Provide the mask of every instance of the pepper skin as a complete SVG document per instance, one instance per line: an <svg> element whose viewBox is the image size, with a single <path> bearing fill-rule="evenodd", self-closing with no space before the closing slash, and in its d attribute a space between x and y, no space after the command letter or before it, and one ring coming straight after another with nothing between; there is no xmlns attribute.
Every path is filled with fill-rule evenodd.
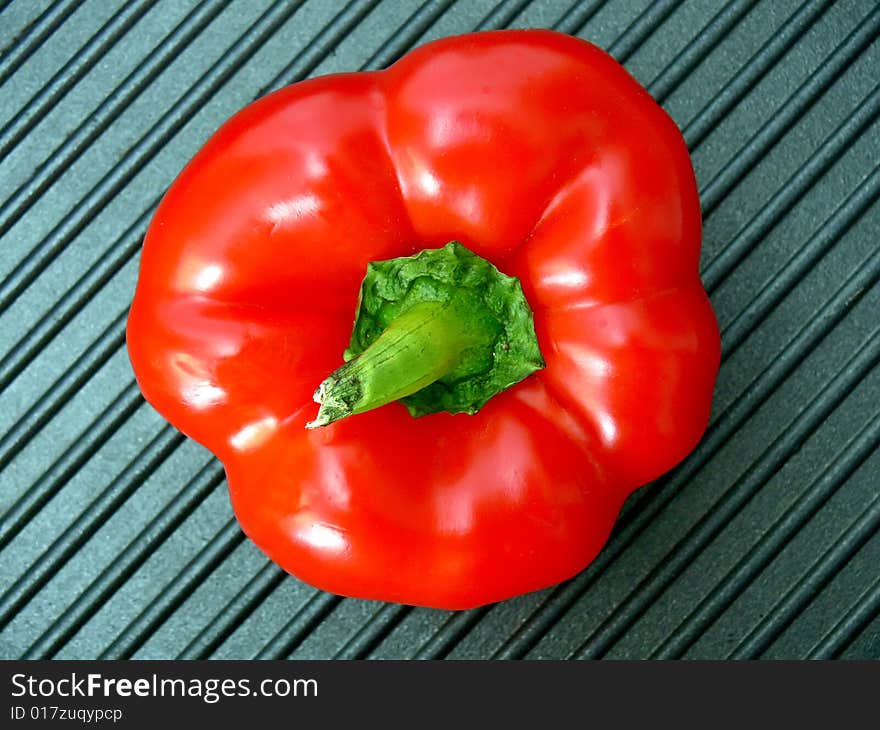
<svg viewBox="0 0 880 730"><path fill-rule="evenodd" d="M182 172L160 204L147 234L127 334L131 360L143 394L170 422L214 452L225 464L233 508L243 530L271 559L309 584L343 595L451 609L474 607L554 584L582 570L600 552L627 494L671 468L692 450L707 426L721 348L716 320L698 274L702 216L688 152L673 121L611 56L584 41L547 30L487 32L448 38L423 45L384 71L337 75L304 81L269 95L246 108L221 127ZM435 414L413 419L399 401L312 431L304 427L317 413L312 391L343 361L366 264L444 245L454 239L522 282L547 367L491 399L477 415Z"/></svg>

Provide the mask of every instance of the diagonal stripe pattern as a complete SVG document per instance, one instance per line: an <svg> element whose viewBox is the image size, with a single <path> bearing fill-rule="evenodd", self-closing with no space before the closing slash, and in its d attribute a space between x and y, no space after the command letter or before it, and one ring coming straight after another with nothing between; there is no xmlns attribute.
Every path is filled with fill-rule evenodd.
<svg viewBox="0 0 880 730"><path fill-rule="evenodd" d="M99 16L63 0L40 6L15 0L0 10L8 34L0 42L0 422L0 657L341 658L880 657L880 589L878 585L878 450L880 259L874 236L880 218L880 92L874 71L880 58L880 10L869 0L720 1L715 3L530 0L378 0L229 3L224 0L106 3ZM338 70L383 68L419 42L460 31L537 25L552 27L598 42L627 66L676 119L692 152L705 217L703 275L722 327L723 362L708 434L685 463L630 498L607 547L588 570L560 586L494 606L454 613L344 599L315 591L283 573L247 544L230 513L221 465L160 420L138 394L124 356L124 326L144 230L163 190L217 124L249 100L287 83ZM129 47L138 55L116 71L107 70Z"/></svg>

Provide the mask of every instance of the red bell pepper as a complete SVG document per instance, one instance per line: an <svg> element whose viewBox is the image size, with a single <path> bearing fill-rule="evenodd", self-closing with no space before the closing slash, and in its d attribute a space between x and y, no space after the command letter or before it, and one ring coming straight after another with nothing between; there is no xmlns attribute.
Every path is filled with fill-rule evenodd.
<svg viewBox="0 0 880 730"><path fill-rule="evenodd" d="M447 608L469 608L551 585L581 571L602 548L626 495L679 462L696 444L707 425L720 351L717 323L697 270L702 235L700 207L688 152L673 121L612 57L584 41L549 31L499 31L448 38L420 46L385 71L329 76L294 84L253 103L222 126L175 180L150 224L126 335L136 377L146 398L177 427L216 453L226 467L232 504L242 528L278 565L315 586L344 595Z"/></svg>

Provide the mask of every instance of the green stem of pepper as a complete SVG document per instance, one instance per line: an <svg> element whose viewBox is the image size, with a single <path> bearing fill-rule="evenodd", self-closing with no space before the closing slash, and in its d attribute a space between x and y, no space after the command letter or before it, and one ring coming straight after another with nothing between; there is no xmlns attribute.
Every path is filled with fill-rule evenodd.
<svg viewBox="0 0 880 730"><path fill-rule="evenodd" d="M474 348L490 347L498 333L481 326L482 318L471 316L466 307L454 302L421 302L399 315L364 352L335 371L320 384L313 398L321 406L316 419L306 424L307 428L322 427L346 417L368 411L416 393L455 369Z"/></svg>

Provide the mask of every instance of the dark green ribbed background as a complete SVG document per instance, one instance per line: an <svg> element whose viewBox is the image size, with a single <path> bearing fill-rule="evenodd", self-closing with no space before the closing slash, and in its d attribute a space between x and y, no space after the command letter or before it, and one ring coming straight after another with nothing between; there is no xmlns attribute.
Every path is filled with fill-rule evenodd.
<svg viewBox="0 0 880 730"><path fill-rule="evenodd" d="M880 658L880 238L880 123L880 5L869 0L752 2L704 0L681 2L539 0L290 2L12 0L0 9L0 570L0 657L216 658L809 657ZM156 201L186 161L221 122L261 93L308 76L387 65L415 44L455 32L502 27L555 27L606 47L660 100L682 128L693 158L704 207L703 275L723 329L724 355L709 432L687 462L631 499L610 542L593 566L566 585L479 610L455 613L344 599L316 591L281 573L244 539L232 518L221 467L208 453L170 428L138 395L124 349L123 326L134 286L140 243Z"/></svg>

